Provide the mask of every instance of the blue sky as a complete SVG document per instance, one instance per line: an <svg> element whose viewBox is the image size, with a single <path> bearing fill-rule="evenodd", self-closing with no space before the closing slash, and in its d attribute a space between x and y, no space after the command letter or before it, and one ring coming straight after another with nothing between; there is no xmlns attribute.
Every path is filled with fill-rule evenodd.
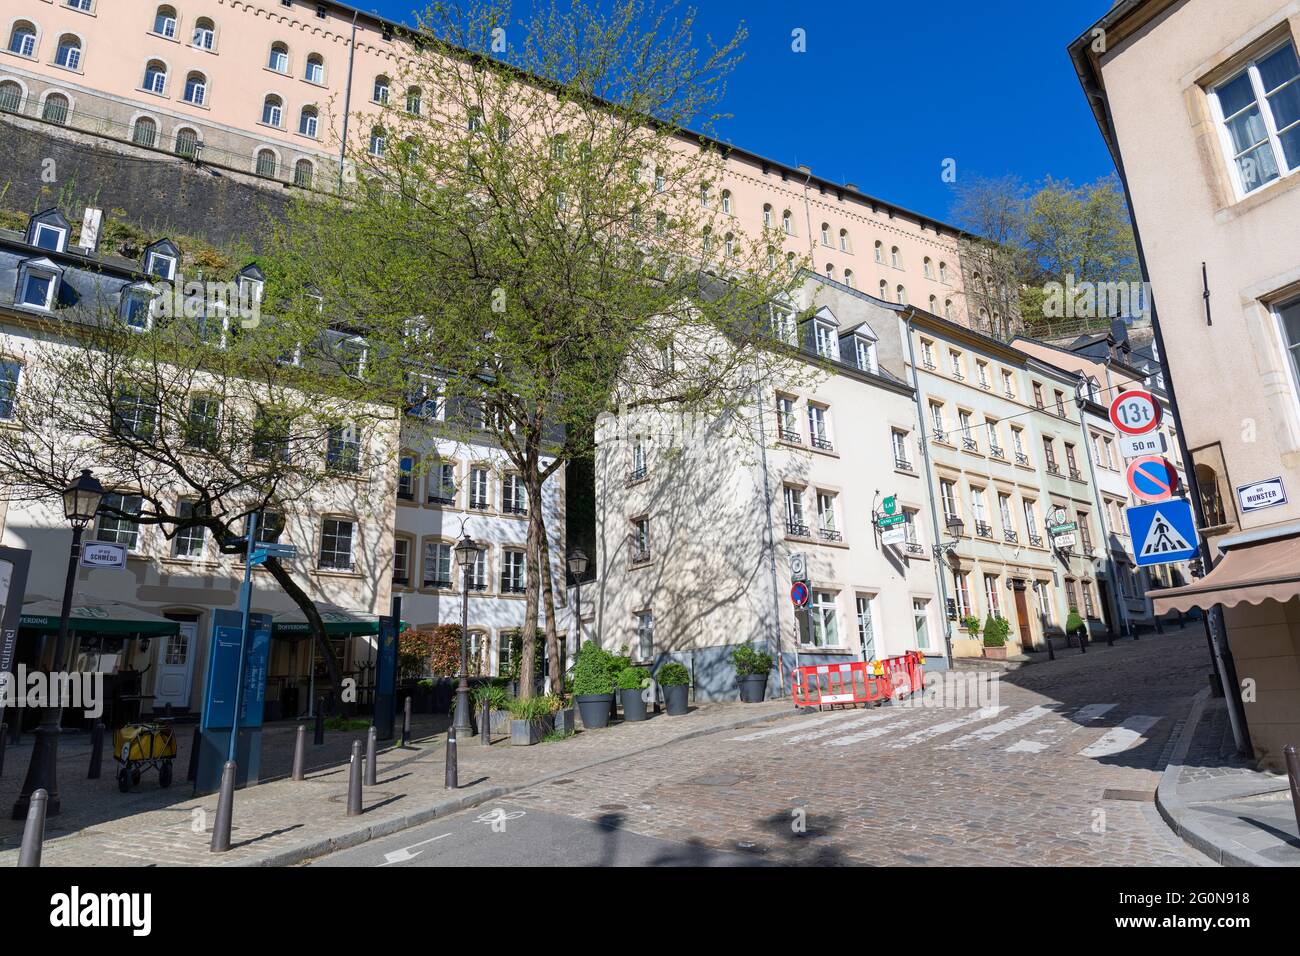
<svg viewBox="0 0 1300 956"><path fill-rule="evenodd" d="M726 109L734 117L718 124L720 138L782 162L809 164L817 175L856 183L863 191L932 216L947 218L953 188L940 179L944 159L956 160L957 176L1017 174L1030 182L1048 175L1084 183L1114 170L1064 48L1111 7L1111 0L829 0L818 3L783 0L696 0L702 29L727 37L742 20L749 30L745 59L729 82ZM375 12L404 21L420 0L378 0ZM805 30L807 52L792 51L792 30Z"/></svg>

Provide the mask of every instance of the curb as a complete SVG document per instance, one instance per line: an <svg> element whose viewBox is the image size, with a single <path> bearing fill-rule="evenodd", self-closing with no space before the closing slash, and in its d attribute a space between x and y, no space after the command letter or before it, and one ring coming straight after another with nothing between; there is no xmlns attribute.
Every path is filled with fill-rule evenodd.
<svg viewBox="0 0 1300 956"><path fill-rule="evenodd" d="M542 784L554 779L700 737L741 728L769 721L801 716L799 710L781 711L735 719L719 725L693 730L664 741L574 766L569 766L519 784L491 787L479 792L445 800L379 823L338 832L307 843L273 852L260 858L231 864L237 867L262 867L293 866L324 855L353 847L390 834Z"/></svg>
<svg viewBox="0 0 1300 956"><path fill-rule="evenodd" d="M1210 832L1195 821L1189 805L1179 792L1178 779L1187 753L1210 696L1211 688L1203 689L1195 696L1172 755L1162 774L1157 788L1155 801L1158 812L1170 829L1184 842L1209 858L1218 865L1228 867L1268 867L1277 865L1249 851L1239 851L1221 845Z"/></svg>

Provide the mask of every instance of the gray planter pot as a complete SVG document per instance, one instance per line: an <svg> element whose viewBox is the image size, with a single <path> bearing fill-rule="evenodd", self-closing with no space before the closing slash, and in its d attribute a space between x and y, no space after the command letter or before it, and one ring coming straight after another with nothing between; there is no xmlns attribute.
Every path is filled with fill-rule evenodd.
<svg viewBox="0 0 1300 956"><path fill-rule="evenodd" d="M738 677L741 702L754 703L763 702L765 695L767 680L767 675L749 675Z"/></svg>
<svg viewBox="0 0 1300 956"><path fill-rule="evenodd" d="M503 735L512 733L512 718L508 710L492 710L490 713L490 733L494 735Z"/></svg>
<svg viewBox="0 0 1300 956"><path fill-rule="evenodd" d="M613 694L591 695L576 696L575 700L584 729L600 729L608 726L614 698Z"/></svg>
<svg viewBox="0 0 1300 956"><path fill-rule="evenodd" d="M554 716L549 716L530 720L511 720L511 745L529 746L541 742L545 737L554 730Z"/></svg>
<svg viewBox="0 0 1300 956"><path fill-rule="evenodd" d="M576 709L573 705L556 712L554 716L554 728L557 733L568 734L576 733L577 729L576 724Z"/></svg>
<svg viewBox="0 0 1300 956"><path fill-rule="evenodd" d="M678 716L687 714L689 709L688 704L688 685L660 685L664 696L667 714L671 716Z"/></svg>
<svg viewBox="0 0 1300 956"><path fill-rule="evenodd" d="M642 696L642 689L621 689L620 693L624 714L624 720L629 721L645 721L647 713L646 704Z"/></svg>

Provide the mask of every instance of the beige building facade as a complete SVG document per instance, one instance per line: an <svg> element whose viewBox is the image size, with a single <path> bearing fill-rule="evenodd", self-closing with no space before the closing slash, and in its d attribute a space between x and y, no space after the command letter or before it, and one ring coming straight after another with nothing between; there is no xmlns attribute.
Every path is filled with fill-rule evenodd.
<svg viewBox="0 0 1300 956"><path fill-rule="evenodd" d="M1290 0L1123 0L1070 47L1074 61L1102 132L1127 185L1156 311L1158 338L1190 454L1198 517L1214 570L1191 585L1155 593L1155 610L1222 607L1227 641L1218 654L1231 701L1244 685L1244 715L1256 756L1277 767L1284 744L1300 742L1300 406L1296 350L1300 345L1300 147L1300 6Z"/></svg>

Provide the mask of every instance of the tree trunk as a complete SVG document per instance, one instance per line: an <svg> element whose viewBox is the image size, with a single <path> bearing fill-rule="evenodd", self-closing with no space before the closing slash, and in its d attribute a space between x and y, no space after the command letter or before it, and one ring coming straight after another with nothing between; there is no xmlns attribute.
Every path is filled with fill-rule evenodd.
<svg viewBox="0 0 1300 956"><path fill-rule="evenodd" d="M277 558L268 558L264 565L288 597L292 599L303 612L307 620L314 641L326 665L333 692L329 704L331 711L342 700L342 678L339 664L329 643L326 639L324 624L314 603L302 588L296 583Z"/></svg>
<svg viewBox="0 0 1300 956"><path fill-rule="evenodd" d="M526 548L526 593L521 655L519 697L524 700L534 696L535 678L536 638L538 615L540 574L537 565L538 542L537 529L540 522L539 497L535 493L536 473L533 468L524 476L528 497L528 532Z"/></svg>
<svg viewBox="0 0 1300 956"><path fill-rule="evenodd" d="M551 677L550 692L563 695L564 689L564 674L563 657L559 643L556 619L554 590L552 584L550 551L546 530L541 517L541 508L536 510L539 528L539 561L542 571L543 596L545 615L545 639ZM567 568L561 567L561 578L567 581Z"/></svg>

